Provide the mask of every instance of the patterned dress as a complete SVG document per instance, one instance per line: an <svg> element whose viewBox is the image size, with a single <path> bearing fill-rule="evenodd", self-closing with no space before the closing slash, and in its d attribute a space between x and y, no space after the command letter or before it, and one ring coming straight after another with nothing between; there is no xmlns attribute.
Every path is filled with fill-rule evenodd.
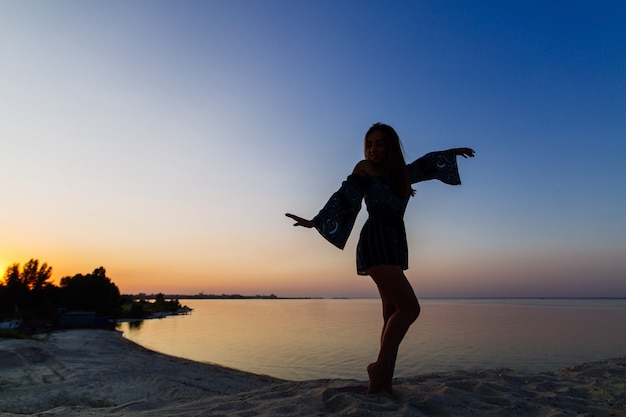
<svg viewBox="0 0 626 417"><path fill-rule="evenodd" d="M357 274L366 275L367 268L378 265L398 265L404 270L408 269L408 252L406 235L403 217L410 197L399 196L393 189L393 184L389 178L382 176L365 177L353 174L349 176L338 191L334 193L326 204L314 218L315 226L322 236L338 248L343 249L351 232L364 199L368 213L368 218L361 231L357 249ZM454 185L460 184L455 152L448 150L427 154L406 166L411 184L427 180L437 179L447 184Z"/></svg>

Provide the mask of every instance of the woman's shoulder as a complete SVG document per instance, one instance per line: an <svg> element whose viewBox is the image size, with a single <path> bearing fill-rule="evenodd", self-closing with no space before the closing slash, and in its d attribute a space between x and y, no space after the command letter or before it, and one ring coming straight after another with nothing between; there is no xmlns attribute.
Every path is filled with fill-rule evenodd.
<svg viewBox="0 0 626 417"><path fill-rule="evenodd" d="M374 176L381 175L381 173L374 163L368 160L360 160L356 165L353 170L352 174L357 175L368 177Z"/></svg>

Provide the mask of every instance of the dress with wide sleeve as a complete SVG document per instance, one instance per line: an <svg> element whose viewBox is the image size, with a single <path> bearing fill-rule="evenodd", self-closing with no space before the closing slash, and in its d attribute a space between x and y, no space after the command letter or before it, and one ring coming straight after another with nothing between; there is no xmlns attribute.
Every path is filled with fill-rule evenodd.
<svg viewBox="0 0 626 417"><path fill-rule="evenodd" d="M456 158L456 152L453 150L442 151L432 152L427 154L407 165L408 176L411 183L415 183L428 180L436 179L450 185L461 185Z"/></svg>
<svg viewBox="0 0 626 417"><path fill-rule="evenodd" d="M315 227L323 237L338 248L343 249L347 241L355 223L365 193L364 188L364 178L358 175L352 174L342 184L339 190L334 193L318 214L314 218Z"/></svg>
<svg viewBox="0 0 626 417"><path fill-rule="evenodd" d="M351 174L342 184L339 190L334 193L313 220L317 230L325 239L340 249L344 248L353 228L368 186L368 178L354 174ZM457 185L461 184L456 161L456 155L454 150L448 150L429 153L407 165L408 175L410 182L414 183L428 180L437 179L449 185ZM399 212L404 212L408 198L403 203L403 208Z"/></svg>

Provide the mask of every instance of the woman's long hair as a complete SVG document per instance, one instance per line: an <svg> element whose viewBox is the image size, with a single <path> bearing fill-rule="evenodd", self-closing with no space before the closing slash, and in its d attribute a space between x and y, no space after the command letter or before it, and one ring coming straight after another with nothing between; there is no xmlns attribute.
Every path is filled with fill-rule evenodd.
<svg viewBox="0 0 626 417"><path fill-rule="evenodd" d="M376 131L382 131L385 138L385 145L386 155L384 161L382 161L382 167L385 172L392 180L394 184L396 193L404 197L412 196L416 193L411 187L409 179L405 160L403 155L402 146L399 136L391 126L381 123L374 123L368 130L364 139L364 153L366 153L365 146L365 142L370 134Z"/></svg>

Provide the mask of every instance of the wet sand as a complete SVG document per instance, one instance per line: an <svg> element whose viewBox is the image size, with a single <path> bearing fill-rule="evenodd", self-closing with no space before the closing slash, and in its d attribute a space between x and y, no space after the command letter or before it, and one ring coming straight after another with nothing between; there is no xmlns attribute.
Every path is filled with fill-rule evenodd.
<svg viewBox="0 0 626 417"><path fill-rule="evenodd" d="M74 330L55 332L35 340L0 339L0 416L32 414L47 416L356 416L558 416L565 415L626 417L626 357L582 364L556 371L530 374L508 369L483 369L418 375L394 380L395 398L386 393L365 396L367 381L339 379L332 380L286 381L209 364L199 363L150 351L123 338L120 332L103 330Z"/></svg>

